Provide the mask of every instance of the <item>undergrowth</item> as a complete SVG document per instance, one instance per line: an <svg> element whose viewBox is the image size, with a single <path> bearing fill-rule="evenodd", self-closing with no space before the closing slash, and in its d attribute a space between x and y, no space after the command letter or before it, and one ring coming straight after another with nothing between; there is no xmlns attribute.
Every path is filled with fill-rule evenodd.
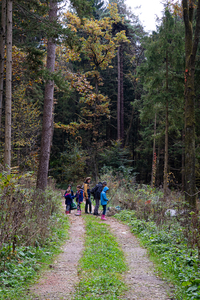
<svg viewBox="0 0 200 300"><path fill-rule="evenodd" d="M133 233L137 235L142 243L148 250L151 256L156 263L163 277L171 281L175 286L176 299L183 300L193 300L200 299L200 268L198 256L198 251L196 248L188 247L187 239L184 234L184 228L179 223L174 220L172 224L165 224L161 227L158 227L155 222L151 221L147 222L144 220L139 220L136 216L136 212L124 210L114 216L119 220L123 221L129 225Z"/></svg>
<svg viewBox="0 0 200 300"><path fill-rule="evenodd" d="M11 201L17 202L16 198L19 194L19 200L22 198L21 195L27 195L27 200L23 200L23 206L20 207L19 215L23 217L22 222L17 221L18 227L13 236L12 229L13 224L10 217L9 234L3 243L3 235L0 250L0 299L7 299L11 300L24 299L29 299L32 297L27 294L27 286L37 278L39 271L47 266L60 251L60 247L66 238L68 233L68 221L64 214L61 205L61 200L60 193L50 189L41 195L39 199L45 198L41 201L37 202L37 198L32 198L35 192L30 189L24 190L22 189L9 193ZM3 211L0 212L2 216L8 215L9 209L4 204L2 196L1 201L1 206L7 208ZM44 219L42 217L47 209L48 211ZM17 216L14 213L13 219ZM36 208L40 210L38 213ZM28 228L27 234L26 236L26 231ZM42 235L44 232L44 238Z"/></svg>
<svg viewBox="0 0 200 300"><path fill-rule="evenodd" d="M77 287L76 296L76 300L88 299L93 300L112 300L119 299L126 287L122 279L122 274L127 268L122 250L120 250L115 238L111 234L107 228L107 225L94 220L93 216L85 216L86 226L86 234L85 249L79 265L79 274L80 282Z"/></svg>

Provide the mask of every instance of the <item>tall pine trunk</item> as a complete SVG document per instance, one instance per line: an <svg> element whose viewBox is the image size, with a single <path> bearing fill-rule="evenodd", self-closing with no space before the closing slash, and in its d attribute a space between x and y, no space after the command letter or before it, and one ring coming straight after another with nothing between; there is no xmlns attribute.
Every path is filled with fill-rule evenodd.
<svg viewBox="0 0 200 300"><path fill-rule="evenodd" d="M3 95L3 91L4 73L4 65L5 43L6 25L6 0L2 0L2 4L1 19L1 26L0 45L0 134L1 136L2 126L2 109Z"/></svg>
<svg viewBox="0 0 200 300"><path fill-rule="evenodd" d="M121 111L120 113L121 108L120 89L121 88L120 81L120 47L119 45L117 54L118 62L118 86L117 103L117 139L120 140L121 138Z"/></svg>
<svg viewBox="0 0 200 300"><path fill-rule="evenodd" d="M169 126L168 113L168 50L166 50L166 115L165 132L165 148L164 165L164 198L165 200L167 195L168 177L168 130Z"/></svg>
<svg viewBox="0 0 200 300"><path fill-rule="evenodd" d="M183 129L182 134L182 190L184 193L185 189L185 150L184 146L185 140L185 134Z"/></svg>
<svg viewBox="0 0 200 300"><path fill-rule="evenodd" d="M123 47L121 44L120 49L120 137L122 145L123 147L124 145L124 96L123 79Z"/></svg>
<svg viewBox="0 0 200 300"><path fill-rule="evenodd" d="M9 173L9 169L11 166L11 113L12 91L12 3L13 5L12 0L7 0L7 33L6 38L7 36L6 45L6 90L5 111L5 145L4 160L4 164L5 168Z"/></svg>
<svg viewBox="0 0 200 300"><path fill-rule="evenodd" d="M200 0L198 0L196 18L195 32L193 37L193 21L195 6L195 1L182 0L183 13L185 28L185 94L185 158L185 199L189 204L191 209L194 210L196 209L196 195L195 172L195 94L194 85L195 63L196 55L199 41L200 27Z"/></svg>
<svg viewBox="0 0 200 300"><path fill-rule="evenodd" d="M151 182L151 187L153 187L154 183L156 168L155 154L157 153L155 152L156 146L156 112L155 114L154 127L154 131L153 146L153 152L152 163L152 167Z"/></svg>
<svg viewBox="0 0 200 300"><path fill-rule="evenodd" d="M53 107L54 85L54 80L47 80L45 87L44 107L43 114L42 136L41 137L41 148L39 166L38 170L37 183L37 188L44 190L47 186L48 173L49 165L50 153L52 137L53 115ZM47 48L47 69L50 73L54 73L55 63L55 57L56 43L53 38L49 38ZM49 20L51 24L56 21L57 17L57 2L53 2L53 0L50 0Z"/></svg>

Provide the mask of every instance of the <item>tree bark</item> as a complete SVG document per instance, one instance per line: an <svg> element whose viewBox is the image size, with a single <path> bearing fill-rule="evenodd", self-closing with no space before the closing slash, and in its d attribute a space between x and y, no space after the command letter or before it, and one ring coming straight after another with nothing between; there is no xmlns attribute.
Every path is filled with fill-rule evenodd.
<svg viewBox="0 0 200 300"><path fill-rule="evenodd" d="M154 159L156 146L155 139L156 141L156 113L155 113L154 128L154 132L153 147L153 152L152 163L152 167L151 182L151 187L153 187L154 183L154 176L156 167Z"/></svg>
<svg viewBox="0 0 200 300"><path fill-rule="evenodd" d="M120 140L121 138L121 131L120 133L121 127L121 111L120 113L121 108L120 93L120 47L119 45L117 54L118 60L118 88L117 105L117 139Z"/></svg>
<svg viewBox="0 0 200 300"><path fill-rule="evenodd" d="M39 165L37 180L37 188L44 190L47 186L48 172L49 166L50 152L52 136L52 131L53 121L52 123L53 115L53 107L54 85L54 81L49 79L46 83L45 88L44 106L43 117L42 133L41 140L41 149ZM54 73L55 63L55 57L56 43L53 38L49 38L47 48L47 69L50 73ZM50 1L49 19L50 23L56 21L57 17L57 2L53 2L53 0Z"/></svg>
<svg viewBox="0 0 200 300"><path fill-rule="evenodd" d="M134 116L135 109L133 106L132 111L130 121L126 136L125 146L128 146L129 141L129 137L132 125Z"/></svg>
<svg viewBox="0 0 200 300"><path fill-rule="evenodd" d="M5 146L4 159L4 163L5 169L9 172L10 172L11 162L11 113L12 91L12 0L7 0L7 31L6 52L6 90L5 111Z"/></svg>
<svg viewBox="0 0 200 300"><path fill-rule="evenodd" d="M121 44L120 49L120 137L122 145L123 148L124 146L124 96L123 79L123 47Z"/></svg>
<svg viewBox="0 0 200 300"><path fill-rule="evenodd" d="M184 131L183 129L182 134L182 192L186 191L185 190L185 150L184 145L185 141L184 138L185 140L184 134L185 136Z"/></svg>
<svg viewBox="0 0 200 300"><path fill-rule="evenodd" d="M2 123L2 109L3 95L3 91L4 73L4 64L5 58L4 60L5 47L5 43L6 25L6 0L2 0L2 4L1 19L1 26L0 45L0 135L1 137Z"/></svg>
<svg viewBox="0 0 200 300"><path fill-rule="evenodd" d="M167 195L168 177L168 130L169 126L168 113L168 50L166 50L166 116L165 133L165 148L164 165L164 198L165 200Z"/></svg>
<svg viewBox="0 0 200 300"><path fill-rule="evenodd" d="M192 210L196 210L196 194L195 171L195 96L194 85L195 63L196 55L199 41L200 27L200 0L198 0L196 18L196 23L194 37L193 39L193 21L195 5L195 1L182 0L183 13L185 28L185 93L184 91L185 97L185 198L189 205Z"/></svg>

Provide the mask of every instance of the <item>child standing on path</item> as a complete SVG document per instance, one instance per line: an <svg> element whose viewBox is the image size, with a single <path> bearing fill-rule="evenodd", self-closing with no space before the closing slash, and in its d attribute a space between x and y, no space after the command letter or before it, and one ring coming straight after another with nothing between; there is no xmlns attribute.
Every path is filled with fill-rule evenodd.
<svg viewBox="0 0 200 300"><path fill-rule="evenodd" d="M81 185L77 185L77 191L75 195L77 203L77 211L76 215L81 215L81 204L83 201L83 190L81 189Z"/></svg>
<svg viewBox="0 0 200 300"><path fill-rule="evenodd" d="M71 190L72 189L68 188L64 196L65 198L66 212L66 214L70 214L71 212L71 207L72 201Z"/></svg>
<svg viewBox="0 0 200 300"><path fill-rule="evenodd" d="M101 218L101 220L106 220L105 216L106 212L106 207L109 200L110 199L107 199L106 193L109 189L107 186L107 182L104 181L102 184L103 186L103 191L101 193L101 204L103 207L103 212Z"/></svg>
<svg viewBox="0 0 200 300"><path fill-rule="evenodd" d="M74 196L73 189L72 191L71 184L69 184L67 190L66 189L64 196L66 194L68 189L70 189L70 193L72 197Z"/></svg>

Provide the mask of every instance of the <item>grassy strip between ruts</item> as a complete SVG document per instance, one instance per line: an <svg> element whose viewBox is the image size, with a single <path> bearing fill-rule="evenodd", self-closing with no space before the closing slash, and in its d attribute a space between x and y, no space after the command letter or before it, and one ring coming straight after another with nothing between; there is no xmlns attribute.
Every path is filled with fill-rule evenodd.
<svg viewBox="0 0 200 300"><path fill-rule="evenodd" d="M7 258L6 265L5 264L6 270L1 270L1 282L3 283L0 287L0 300L5 299L12 300L25 299L31 299L31 295L28 295L27 291L28 289L28 285L34 282L34 280L38 277L39 271L43 269L51 263L57 254L58 255L61 251L60 247L64 242L68 236L69 222L63 213L63 209L61 208L59 213L54 214L52 217L51 231L51 235L48 239L43 247L38 246L38 247L29 246L27 247L18 247L16 252L14 254Z"/></svg>
<svg viewBox="0 0 200 300"><path fill-rule="evenodd" d="M77 300L85 299L104 300L124 299L120 297L126 289L126 286L123 281L122 277L122 273L127 270L127 268L124 255L117 242L114 236L110 233L106 224L95 220L93 216L85 216L86 226L86 234L85 249L79 265L79 275L80 281L77 287L75 298Z"/></svg>
<svg viewBox="0 0 200 300"><path fill-rule="evenodd" d="M183 229L178 222L173 221L172 225L167 224L162 226L162 228L158 228L154 222L147 222L144 220L137 219L134 211L127 211L125 210L114 216L118 219L122 221L130 226L131 230L139 239L144 246L148 249L151 260L153 260L161 276L173 284L175 288L175 295L177 300L195 300L200 299L200 269L197 250L188 248L186 239L183 234Z"/></svg>

